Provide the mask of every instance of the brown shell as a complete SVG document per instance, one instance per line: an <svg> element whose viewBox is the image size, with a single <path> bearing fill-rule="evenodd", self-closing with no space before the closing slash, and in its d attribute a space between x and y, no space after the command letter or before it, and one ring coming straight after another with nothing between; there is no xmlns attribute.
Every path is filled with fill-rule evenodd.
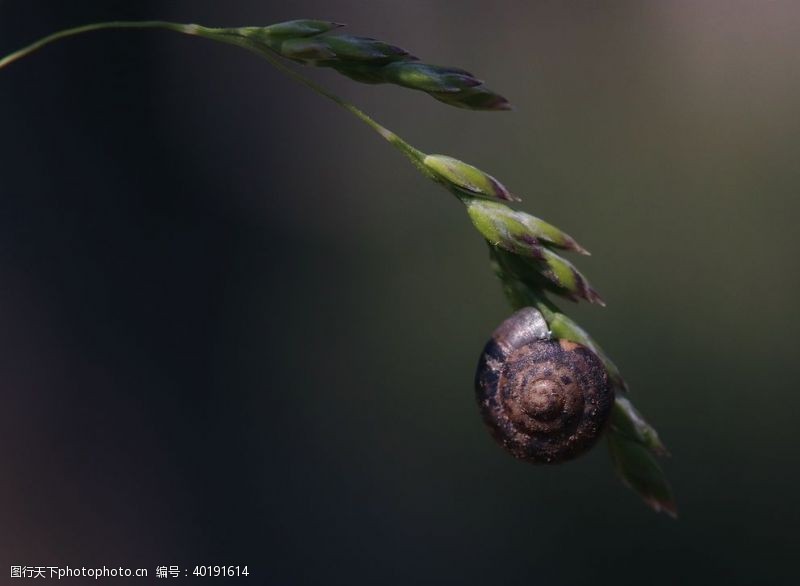
<svg viewBox="0 0 800 586"><path fill-rule="evenodd" d="M534 463L560 463L588 451L602 433L609 418L614 399L614 392L605 369L597 356L585 346L564 340L552 340L535 327L544 321L536 310L527 308L514 314L497 329L485 348L480 360L476 377L476 392L482 415L494 438L515 457Z"/></svg>

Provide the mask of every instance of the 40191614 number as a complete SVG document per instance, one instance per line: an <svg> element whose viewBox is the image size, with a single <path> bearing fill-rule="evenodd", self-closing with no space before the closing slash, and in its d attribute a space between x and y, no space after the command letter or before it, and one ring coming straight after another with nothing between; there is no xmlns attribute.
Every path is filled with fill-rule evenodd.
<svg viewBox="0 0 800 586"><path fill-rule="evenodd" d="M244 576L249 576L248 566L230 566L209 565L205 566L194 566L193 575L203 577L216 577L223 576L227 577Z"/></svg>

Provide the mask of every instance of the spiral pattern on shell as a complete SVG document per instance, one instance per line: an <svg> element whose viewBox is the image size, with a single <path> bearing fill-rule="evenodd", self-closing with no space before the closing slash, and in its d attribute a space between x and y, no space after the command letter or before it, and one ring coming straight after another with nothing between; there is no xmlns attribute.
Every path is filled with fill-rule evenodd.
<svg viewBox="0 0 800 586"><path fill-rule="evenodd" d="M486 346L480 360L476 377L476 392L482 415L494 438L515 457L534 463L560 463L586 452L600 436L609 418L614 399L613 389L600 359L587 347L565 340L551 340L541 314L533 308L526 308L514 314L497 329Z"/></svg>

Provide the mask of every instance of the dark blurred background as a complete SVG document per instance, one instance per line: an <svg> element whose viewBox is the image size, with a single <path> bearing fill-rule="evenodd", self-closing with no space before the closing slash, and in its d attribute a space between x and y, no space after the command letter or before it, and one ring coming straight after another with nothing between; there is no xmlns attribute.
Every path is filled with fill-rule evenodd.
<svg viewBox="0 0 800 586"><path fill-rule="evenodd" d="M524 200L523 208L568 230L594 253L578 263L609 303L608 308L565 305L606 348L631 383L634 401L658 428L674 456L664 465L677 493L680 520L652 513L614 477L604 446L568 466L536 468L514 461L493 444L479 419L471 385L476 358L491 330L509 314L481 242L459 205L356 119L239 49L162 31L98 32L54 45L0 72L0 557L4 582L10 565L137 566L213 564L249 565L249 584L771 584L796 580L800 478L797 226L800 209L800 6L793 2L573 2L108 1L52 2L0 0L0 53L4 54L57 29L100 20L158 18L223 26L267 24L299 16L348 22L351 32L395 42L430 61L469 68L517 105L513 113L474 113L447 107L420 93L354 84L328 71L307 71L425 151L455 155L496 175Z"/></svg>

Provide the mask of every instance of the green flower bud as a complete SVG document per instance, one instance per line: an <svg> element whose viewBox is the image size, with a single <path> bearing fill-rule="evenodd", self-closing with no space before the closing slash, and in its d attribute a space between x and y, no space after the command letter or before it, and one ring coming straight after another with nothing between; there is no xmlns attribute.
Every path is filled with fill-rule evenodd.
<svg viewBox="0 0 800 586"><path fill-rule="evenodd" d="M555 239L573 246L578 246L570 237L547 223L545 231L539 231L540 225L530 219L539 220L522 212L516 212L497 202L483 201L473 198L462 198L466 204L468 213L473 223L489 244L519 256L531 258L538 262L523 266L512 257L506 259L506 263L514 264L514 274L521 280L533 288L544 288L575 301L582 298L592 303L605 305L601 297L572 263L542 245L542 241L549 242L549 239Z"/></svg>
<svg viewBox="0 0 800 586"><path fill-rule="evenodd" d="M272 46L284 57L310 65L331 66L345 70L349 67L379 66L397 60L416 59L403 49L371 38L342 35L322 35L309 38L287 38L278 40L277 45L273 42ZM376 68L373 74L380 75Z"/></svg>
<svg viewBox="0 0 800 586"><path fill-rule="evenodd" d="M498 202L476 199L465 201L474 223L476 217L482 217L483 221L498 224L506 222L515 222L522 225L530 236L547 245L588 255L588 251L578 244L576 240L558 228L536 217L521 211L516 211L503 204ZM494 244L500 244L499 240Z"/></svg>
<svg viewBox="0 0 800 586"><path fill-rule="evenodd" d="M617 395L611 418L611 426L616 432L645 447L655 454L668 457L669 453L660 439L656 431L642 416L627 397Z"/></svg>
<svg viewBox="0 0 800 586"><path fill-rule="evenodd" d="M511 201L521 201L514 196L494 177L473 166L451 157L443 155L427 155L423 160L423 164L432 174L434 179L443 184L458 195L476 196Z"/></svg>
<svg viewBox="0 0 800 586"><path fill-rule="evenodd" d="M623 435L614 432L613 427L607 435L611 458L618 475L622 481L640 495L643 500L657 512L664 512L673 517L677 517L677 508L671 488L662 470L654 457L647 448Z"/></svg>
<svg viewBox="0 0 800 586"><path fill-rule="evenodd" d="M534 298L542 297L539 292L549 291L575 301L581 299L604 306L604 302L596 291L592 289L585 277L570 263L543 245L527 251L521 247L515 250L510 249L515 246L513 242L502 238L498 244L488 241L493 248L493 256L497 259L503 274L500 278L513 279L520 282L522 293L527 289ZM514 294L514 297L524 298L529 295ZM482 226L475 225L483 235Z"/></svg>
<svg viewBox="0 0 800 586"><path fill-rule="evenodd" d="M512 253L522 256L544 261L545 257L544 247L522 222L518 221L513 215L501 214L496 214L492 206L484 206L480 200L472 199L467 204L467 212L476 228L490 245L502 248Z"/></svg>
<svg viewBox="0 0 800 586"><path fill-rule="evenodd" d="M431 92L430 95L442 102L452 106L474 110L505 111L514 109L507 99L484 86L480 85L471 88L467 88L454 93L441 92L437 93Z"/></svg>
<svg viewBox="0 0 800 586"><path fill-rule="evenodd" d="M427 92L456 92L479 85L483 83L467 71L461 69L431 65L413 61L402 61L389 64L381 69L381 74L386 81L402 86Z"/></svg>
<svg viewBox="0 0 800 586"><path fill-rule="evenodd" d="M398 60L417 59L403 49L381 41L370 38L345 35L332 35L319 38L330 48L337 60L347 62L351 61L366 62L373 64L383 64Z"/></svg>
<svg viewBox="0 0 800 586"><path fill-rule="evenodd" d="M344 26L343 24L321 20L305 19L300 19L278 23L264 27L245 27L237 30L244 31L254 31L272 38L285 37L307 37L317 35Z"/></svg>
<svg viewBox="0 0 800 586"><path fill-rule="evenodd" d="M605 303L597 291L592 288L588 281L577 269L572 263L546 248L542 248L544 256L543 262L545 266L540 273L556 287L555 292L575 301L580 298L605 307Z"/></svg>
<svg viewBox="0 0 800 586"><path fill-rule="evenodd" d="M334 51L330 48L324 39L318 38L297 38L295 39L288 39L281 42L278 50L281 56L296 61L309 65L320 64L326 63L335 60L337 56Z"/></svg>
<svg viewBox="0 0 800 586"><path fill-rule="evenodd" d="M301 39L318 35L343 26L342 24L319 20L295 20L262 27L244 27L228 29L214 29L210 36L221 35L221 37L233 35L247 40L252 48L259 48L260 44L280 53L285 43L295 39Z"/></svg>

